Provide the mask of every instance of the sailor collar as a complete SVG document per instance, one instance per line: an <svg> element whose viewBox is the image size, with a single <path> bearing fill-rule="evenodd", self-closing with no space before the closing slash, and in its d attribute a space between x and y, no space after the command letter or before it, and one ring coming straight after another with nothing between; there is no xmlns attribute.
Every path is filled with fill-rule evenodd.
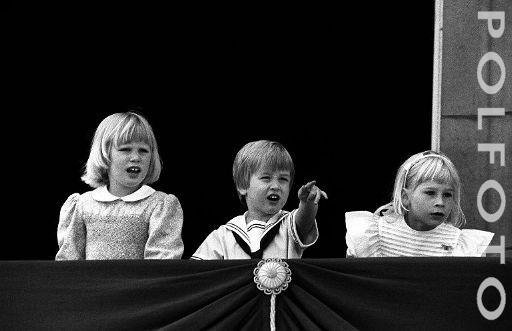
<svg viewBox="0 0 512 331"><path fill-rule="evenodd" d="M226 228L231 231L239 235L241 239L243 239L248 245L250 242L247 232L246 218L247 212L242 215L236 217L231 220L226 224ZM268 220L265 226L265 228L260 238L262 238L273 228L280 223L289 212L281 210Z"/></svg>

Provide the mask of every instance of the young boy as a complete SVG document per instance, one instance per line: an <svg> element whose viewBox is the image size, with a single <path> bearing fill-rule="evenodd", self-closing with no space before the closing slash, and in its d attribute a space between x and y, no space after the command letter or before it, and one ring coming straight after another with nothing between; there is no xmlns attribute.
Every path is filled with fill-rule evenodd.
<svg viewBox="0 0 512 331"><path fill-rule="evenodd" d="M316 186L314 180L299 188L298 195L300 201L298 209L291 212L283 211L282 208L287 201L294 176L294 164L288 151L279 143L263 140L247 143L237 154L233 166L233 177L240 200L247 206L247 211L242 215L235 217L226 224L211 232L192 256L193 259L258 259L270 257L288 259L301 257L304 249L314 244L319 236L315 218L319 200L323 197L327 199L327 194Z"/></svg>

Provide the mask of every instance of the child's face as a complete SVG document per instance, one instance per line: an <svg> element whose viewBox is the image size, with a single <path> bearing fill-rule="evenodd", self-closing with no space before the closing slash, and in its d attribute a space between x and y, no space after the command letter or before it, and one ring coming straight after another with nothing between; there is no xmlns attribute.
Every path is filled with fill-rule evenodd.
<svg viewBox="0 0 512 331"><path fill-rule="evenodd" d="M290 187L291 176L289 171L283 170L273 171L260 167L260 169L251 176L248 189L239 189L240 194L245 195L248 211L248 218L262 221L266 221L282 209L288 199Z"/></svg>
<svg viewBox="0 0 512 331"><path fill-rule="evenodd" d="M143 142L131 142L119 145L116 149L114 145L111 150L111 164L109 170L109 190L113 195L120 196L124 196L135 192L141 185L148 172L151 159L151 150L149 145Z"/></svg>
<svg viewBox="0 0 512 331"><path fill-rule="evenodd" d="M449 185L438 183L434 181L427 181L419 185L413 190L406 190L404 204L409 210L407 215L409 224L417 230L429 230L434 228L446 221L455 206L454 195L454 189Z"/></svg>

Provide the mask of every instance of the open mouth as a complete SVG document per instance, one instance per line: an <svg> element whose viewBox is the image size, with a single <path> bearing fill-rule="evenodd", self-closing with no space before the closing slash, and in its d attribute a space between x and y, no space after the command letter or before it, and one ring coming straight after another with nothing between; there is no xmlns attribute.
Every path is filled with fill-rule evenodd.
<svg viewBox="0 0 512 331"><path fill-rule="evenodd" d="M136 166L128 167L126 171L131 174L139 174L141 172L141 168Z"/></svg>
<svg viewBox="0 0 512 331"><path fill-rule="evenodd" d="M269 194L271 195L267 196L267 199L270 201L275 202L279 201L280 197L276 194Z"/></svg>

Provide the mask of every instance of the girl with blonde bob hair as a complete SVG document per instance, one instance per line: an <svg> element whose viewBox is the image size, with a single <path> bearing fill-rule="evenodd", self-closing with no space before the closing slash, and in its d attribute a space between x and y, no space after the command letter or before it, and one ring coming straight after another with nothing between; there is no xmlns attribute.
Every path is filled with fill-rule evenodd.
<svg viewBox="0 0 512 331"><path fill-rule="evenodd" d="M134 112L128 112L124 113L116 113L109 116L100 123L95 133L92 144L84 175L80 178L93 189L108 184L108 171L111 161L111 157L110 152L112 147L116 148L121 145L129 141L140 141L148 144L151 150L151 159L148 173L141 183L146 184L150 184L156 182L159 178L161 170L161 162L155 137L152 128L145 118Z"/></svg>
<svg viewBox="0 0 512 331"><path fill-rule="evenodd" d="M59 249L55 260L104 259L180 259L183 252L183 244L181 236L183 217L181 205L174 195L154 190L148 185L158 180L161 170L161 163L156 140L152 128L144 117L133 112L111 114L100 123L95 133L85 171L82 180L95 189L83 194L75 193L69 196L61 208L57 233Z"/></svg>
<svg viewBox="0 0 512 331"><path fill-rule="evenodd" d="M405 215L409 210L404 206L402 198L405 189L414 189L420 184L430 180L453 186L453 199L455 203L455 208L451 210L446 221L456 227L459 228L466 223L465 217L460 205L461 199L460 195L461 189L461 181L454 164L443 154L430 151L425 152L416 154L407 159L399 168L395 181L393 196L392 209L399 215ZM382 210L387 206L382 206ZM377 213L381 210L377 210Z"/></svg>
<svg viewBox="0 0 512 331"><path fill-rule="evenodd" d="M482 256L493 237L493 233L471 229L460 229L466 222L461 206L461 181L455 166L446 155L432 151L427 151L410 156L399 168L395 179L392 202L377 209L374 213L359 211L345 213L346 228L347 257L402 256Z"/></svg>

